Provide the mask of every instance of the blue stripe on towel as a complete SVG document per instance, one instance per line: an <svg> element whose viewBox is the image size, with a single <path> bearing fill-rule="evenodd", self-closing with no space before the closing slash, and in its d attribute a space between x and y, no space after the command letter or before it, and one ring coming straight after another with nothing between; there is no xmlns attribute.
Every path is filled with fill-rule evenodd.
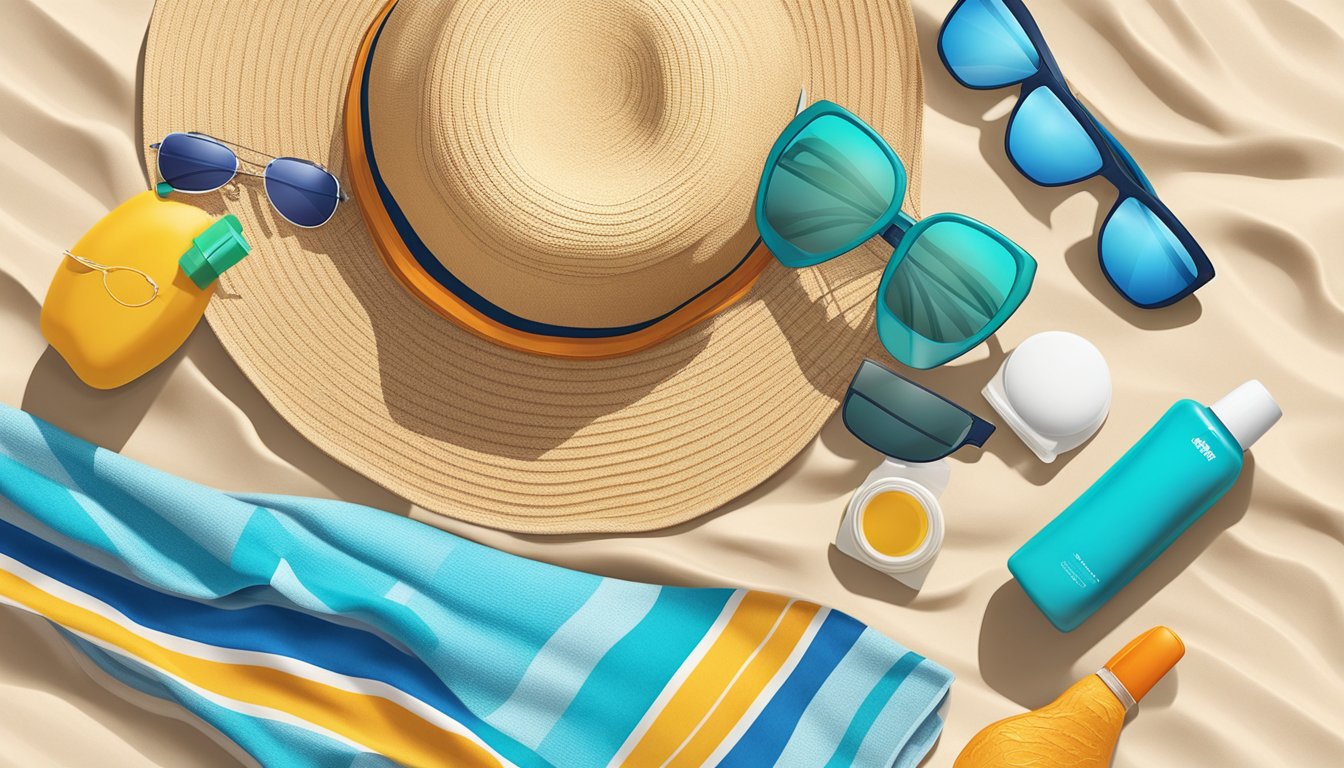
<svg viewBox="0 0 1344 768"><path fill-rule="evenodd" d="M422 766L513 765L598 768L645 735L642 724L657 722L667 703L730 686L741 675L737 666L719 662L698 667L701 649L760 640L725 618L740 591L642 585L574 571L498 552L415 521L339 501L256 495L232 496L165 474L77 439L18 410L0 405L0 601L60 622L77 649L132 687L180 704L268 765L385 766L391 759ZM942 727L936 709L944 699L952 675L850 618L830 612L792 650L797 665L757 696L732 724L703 745L739 765L851 763L869 768L911 768L928 750Z"/></svg>
<svg viewBox="0 0 1344 768"><path fill-rule="evenodd" d="M889 668L877 685L872 688L850 722L839 744L827 764L827 768L843 768L854 765L859 748L886 705L907 677L925 659L918 654L908 652Z"/></svg>
<svg viewBox="0 0 1344 768"><path fill-rule="evenodd" d="M661 591L659 587L607 579L580 609L556 631L534 659L508 700L485 718L497 727L512 734L528 746L536 748L560 719L597 664L609 650L644 619L652 609Z"/></svg>
<svg viewBox="0 0 1344 768"><path fill-rule="evenodd" d="M869 729L854 758L854 765L889 764L894 768L914 768L932 746L940 728L929 729L932 723L942 724L936 712L945 699L949 682L943 673L932 668L931 663L921 658L916 666L899 686L899 696L893 696L887 700L875 721L879 725ZM921 702L922 706L912 706L912 702Z"/></svg>
<svg viewBox="0 0 1344 768"><path fill-rule="evenodd" d="M669 589L663 589L653 607L641 622L608 652L593 670L561 719L542 742L538 750L544 758L558 765L604 765L616 753L667 683L713 624L734 592L726 589Z"/></svg>
<svg viewBox="0 0 1344 768"><path fill-rule="evenodd" d="M342 675L380 681L406 692L469 727L495 750L520 765L538 765L542 763L517 742L473 715L423 662L370 633L330 622L308 614L266 604L229 610L159 592L98 568L0 519L0 552L108 605L141 626L170 635L218 647L271 654L297 659Z"/></svg>
<svg viewBox="0 0 1344 768"><path fill-rule="evenodd" d="M720 764L724 768L774 765L794 731L799 720L817 692L864 631L864 625L839 611L831 611L801 661L745 734Z"/></svg>

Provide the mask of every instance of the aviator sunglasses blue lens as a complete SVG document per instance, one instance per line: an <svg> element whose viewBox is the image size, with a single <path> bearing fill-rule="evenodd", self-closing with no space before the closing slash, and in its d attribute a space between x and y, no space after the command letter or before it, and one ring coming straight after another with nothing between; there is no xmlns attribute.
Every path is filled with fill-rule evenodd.
<svg viewBox="0 0 1344 768"><path fill-rule="evenodd" d="M317 227L329 221L345 196L336 177L316 163L294 157L275 157L202 134L174 132L152 146L158 153L159 176L175 190L195 194L209 192L220 188L239 174L262 177L266 193L277 213L294 225L305 228ZM241 159L234 148L270 159L265 165ZM260 168L260 172L244 169L243 165Z"/></svg>

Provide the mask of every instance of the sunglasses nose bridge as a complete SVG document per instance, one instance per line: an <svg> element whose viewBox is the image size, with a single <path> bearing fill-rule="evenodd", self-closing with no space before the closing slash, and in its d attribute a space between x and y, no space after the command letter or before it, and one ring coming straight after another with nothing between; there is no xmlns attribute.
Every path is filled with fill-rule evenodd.
<svg viewBox="0 0 1344 768"><path fill-rule="evenodd" d="M917 221L903 211L898 210L890 225L879 234L893 249L899 248L901 244L911 229L916 225Z"/></svg>

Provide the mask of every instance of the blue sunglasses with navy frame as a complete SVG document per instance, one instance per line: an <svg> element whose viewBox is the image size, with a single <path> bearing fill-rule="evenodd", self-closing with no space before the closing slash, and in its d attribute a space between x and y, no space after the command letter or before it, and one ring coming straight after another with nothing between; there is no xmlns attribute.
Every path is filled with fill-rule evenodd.
<svg viewBox="0 0 1344 768"><path fill-rule="evenodd" d="M939 56L956 81L971 89L990 90L1019 84L1021 96L1009 119L1004 145L1011 163L1025 176L1041 186L1064 186L1100 175L1115 187L1119 197L1101 226L1098 250L1103 274L1118 293L1131 303L1146 310L1168 306L1190 295L1214 277L1214 266L1190 233L1161 200L1131 155L1071 92L1037 25L1022 0L959 0L944 22L938 40Z"/></svg>

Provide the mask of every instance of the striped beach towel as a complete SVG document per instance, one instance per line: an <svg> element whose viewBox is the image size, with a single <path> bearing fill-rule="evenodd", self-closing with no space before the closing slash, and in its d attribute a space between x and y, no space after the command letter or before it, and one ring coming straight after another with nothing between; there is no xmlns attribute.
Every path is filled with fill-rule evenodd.
<svg viewBox="0 0 1344 768"><path fill-rule="evenodd" d="M0 602L46 617L86 659L121 685L179 704L264 766L699 766L914 766L925 756L943 726L939 712L952 678L947 671L839 612L784 596L744 590L655 586L582 573L501 553L408 519L352 504L306 498L225 494L152 469L78 439L21 411L0 405Z"/></svg>

